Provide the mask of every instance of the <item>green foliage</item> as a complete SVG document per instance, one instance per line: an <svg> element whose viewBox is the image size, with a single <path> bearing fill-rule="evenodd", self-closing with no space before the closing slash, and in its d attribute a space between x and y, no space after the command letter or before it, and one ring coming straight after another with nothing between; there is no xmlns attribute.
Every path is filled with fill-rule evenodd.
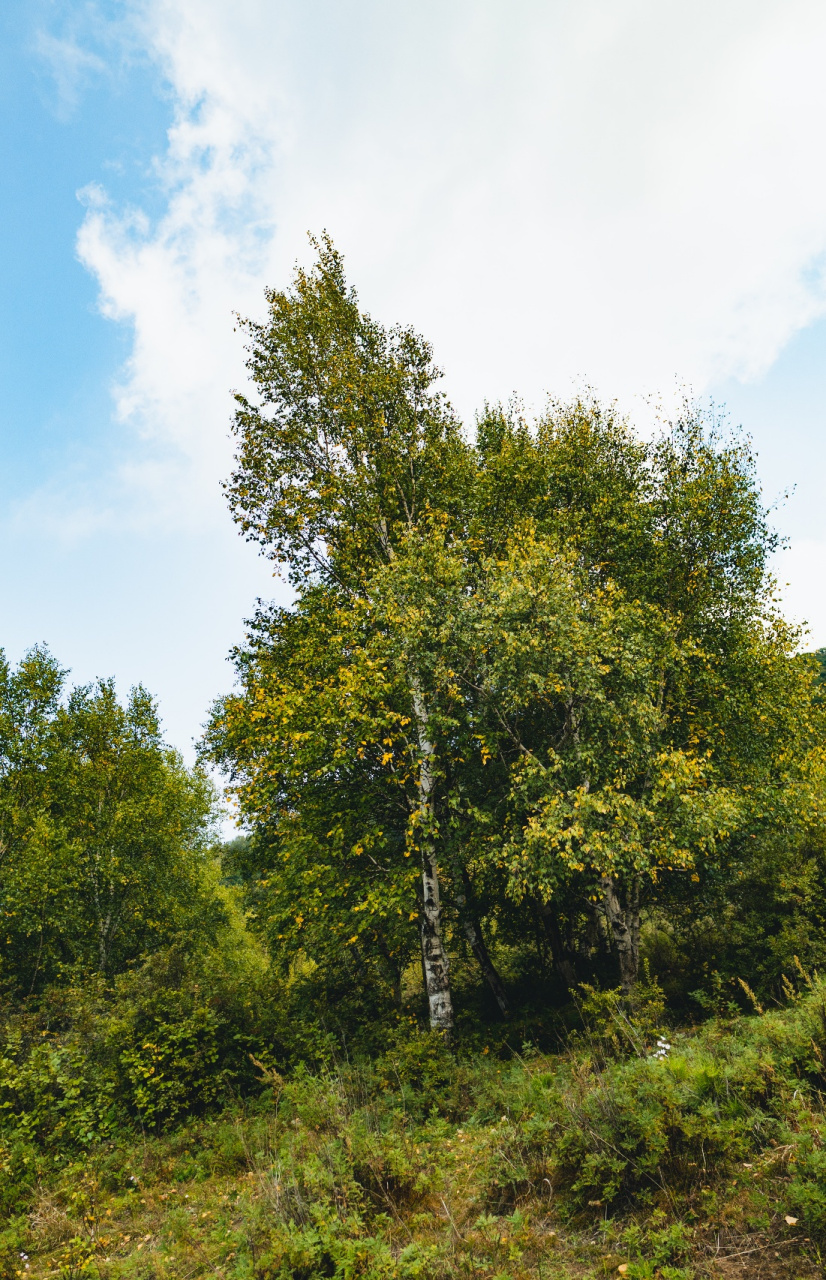
<svg viewBox="0 0 826 1280"><path fill-rule="evenodd" d="M434 388L437 374L427 342L405 329L384 329L361 311L332 243L322 240L314 269L296 274L291 291L269 291L267 320L247 325L255 401L239 399L237 466L228 489L233 514L247 534L289 568L297 593L290 609L260 608L236 657L238 689L215 705L204 749L228 774L251 839L236 867L255 926L284 972L301 956L329 973L345 972L364 999L364 1019L382 1005L402 1006L402 989L419 941L437 935L452 954L469 947L504 1010L508 1000L494 965L518 953L526 973L551 965L565 987L619 970L627 994L637 977L642 917L676 916L674 948L691 948L695 988L717 966L745 885L766 872L775 901L794 891L781 863L794 864L804 835L818 843L824 801L823 720L811 661L796 654L799 637L776 612L768 563L777 540L768 525L747 440L723 434L689 406L651 442L641 441L614 410L585 399L550 408L532 425L515 412L487 408L471 444ZM803 914L792 908L775 966L814 920L819 871L813 865Z"/></svg>
<svg viewBox="0 0 826 1280"><path fill-rule="evenodd" d="M46 651L34 649L12 671L0 653L0 923L3 945L0 980L16 996L31 995L72 967L110 975L182 933L209 935L223 915L218 900L204 889L215 795L203 770L187 771L177 754L162 743L156 710L146 690L134 688L126 706L119 705L111 681L66 692L65 674Z"/></svg>
<svg viewBox="0 0 826 1280"><path fill-rule="evenodd" d="M582 1030L574 1033L573 1042L583 1044L597 1063L603 1067L610 1059L633 1054L643 1058L655 1053L664 1056L664 1050L658 1046L667 1045L665 994L656 979L652 979L647 963L645 977L637 983L629 996L616 989L601 989L581 983L576 1004L582 1023Z"/></svg>
<svg viewBox="0 0 826 1280"><path fill-rule="evenodd" d="M240 699L229 700L222 716L222 759L234 755L247 774L242 803L260 806L261 822L242 861L235 859L232 869L249 885L248 905L276 957L288 965L300 947L317 964L346 965L351 978L362 986L368 970L392 987L409 961L416 938L408 923L411 877L416 871L405 862L407 815L399 813L398 788L379 763L388 745L372 745L369 754L361 745L364 735L375 731L387 678L368 661L359 663L362 618L359 610L329 608L326 597L314 593L297 613L278 610L257 625L260 641L244 659L244 678L250 691L252 724ZM385 716L385 738L392 734L399 718L389 707ZM313 665L312 684L302 684L306 662ZM281 762L277 772L270 767L275 758Z"/></svg>
<svg viewBox="0 0 826 1280"><path fill-rule="evenodd" d="M49 1170L136 1126L145 1131L157 1131L188 1116L218 1109L235 1097L260 1092L261 1079L251 1057L269 1059L278 1038L264 972L232 959L226 936L220 951L191 958L178 949L157 953L107 986L102 977L44 991L36 1006L6 1015L0 1046L0 1202L13 1205Z"/></svg>
<svg viewBox="0 0 826 1280"><path fill-rule="evenodd" d="M399 540L429 509L448 510L460 505L468 451L455 417L434 386L440 375L427 342L408 328L385 329L359 310L356 294L346 284L341 257L326 236L316 243L318 258L312 272L296 271L292 292L267 290L269 313L266 323L243 322L250 339L248 369L258 395L258 404L239 395L235 426L239 446L237 468L226 488L230 506L243 531L278 561L288 563L297 587L316 574L349 590L357 588L376 561L386 563Z"/></svg>
<svg viewBox="0 0 826 1280"><path fill-rule="evenodd" d="M709 1179L740 1178L760 1158L770 1167L777 1149L801 1165L797 1184L786 1193L786 1203L801 1210L807 1202L807 1225L818 1231L816 1179L821 1126L818 1094L824 1083L824 991L820 987L787 1012L740 1020L732 1027L712 1022L697 1036L676 1033L641 1053L647 1030L646 1018L638 1025L628 1016L629 1058L579 1057L546 1079L546 1101L537 1112L557 1119L549 1134L543 1121L537 1124L533 1159L543 1162L572 1210L604 1206L614 1210L632 1203L662 1203L668 1196L696 1194ZM605 1026L604 1010L616 1024L610 1000L599 1001L599 1022Z"/></svg>

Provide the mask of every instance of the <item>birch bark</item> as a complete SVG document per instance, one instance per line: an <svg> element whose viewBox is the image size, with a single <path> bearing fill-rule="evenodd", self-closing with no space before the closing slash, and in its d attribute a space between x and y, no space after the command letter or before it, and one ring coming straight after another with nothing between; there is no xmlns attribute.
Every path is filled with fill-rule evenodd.
<svg viewBox="0 0 826 1280"><path fill-rule="evenodd" d="M454 1021L448 957L443 940L439 877L434 834L435 828L434 796L435 780L434 770L435 748L428 736L426 706L421 690L414 685L413 706L421 758L418 785L418 805L423 893L421 923L421 944L423 972L427 993L431 1029L442 1032L449 1038L452 1034Z"/></svg>

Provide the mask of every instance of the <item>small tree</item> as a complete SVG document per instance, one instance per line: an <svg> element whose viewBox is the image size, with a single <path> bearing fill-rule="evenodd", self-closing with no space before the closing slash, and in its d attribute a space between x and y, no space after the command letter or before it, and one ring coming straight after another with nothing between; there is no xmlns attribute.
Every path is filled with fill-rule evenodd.
<svg viewBox="0 0 826 1280"><path fill-rule="evenodd" d="M119 705L112 682L76 689L66 697L65 674L45 650L32 650L15 670L0 661L0 846L3 860L0 899L5 944L2 977L18 994L26 994L58 976L65 965L110 974L176 936L211 929L219 909L203 883L215 802L211 785L202 770L187 771L177 755L163 744L153 702L143 688L134 689L126 706Z"/></svg>

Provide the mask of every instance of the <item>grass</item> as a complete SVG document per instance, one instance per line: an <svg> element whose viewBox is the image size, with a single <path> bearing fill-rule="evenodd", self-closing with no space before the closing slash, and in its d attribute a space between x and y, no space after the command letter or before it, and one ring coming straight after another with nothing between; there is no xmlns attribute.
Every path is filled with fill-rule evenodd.
<svg viewBox="0 0 826 1280"><path fill-rule="evenodd" d="M99 1145L82 1160L42 1180L26 1212L8 1224L0 1242L5 1276L157 1280L216 1275L232 1280L488 1276L492 1280L561 1280L612 1275L632 1280L741 1276L806 1280L822 1275L826 1230L826 1120L823 1107L826 1002L817 985L782 1010L751 1018L715 1019L696 1031L674 1035L658 1053L654 1023L641 1013L630 1019L618 998L594 992L584 1003L585 1030L567 1054L453 1057L438 1040L407 1027L395 1035L381 1060L315 1075L300 1069L287 1080L262 1067L262 1095L254 1103L159 1134L131 1135Z"/></svg>

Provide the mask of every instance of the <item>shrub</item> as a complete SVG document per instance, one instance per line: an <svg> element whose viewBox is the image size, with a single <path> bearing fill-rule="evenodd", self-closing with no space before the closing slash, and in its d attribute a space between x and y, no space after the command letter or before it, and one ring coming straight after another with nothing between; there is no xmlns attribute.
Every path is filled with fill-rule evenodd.
<svg viewBox="0 0 826 1280"><path fill-rule="evenodd" d="M249 976L203 972L203 963L174 949L156 955L135 971L121 976L108 988L101 978L88 978L46 992L30 1010L8 1015L0 1028L0 1205L6 1213L22 1203L39 1179L105 1140L138 1126L150 1131L217 1108L236 1097L260 1093L262 1080L249 1055L271 1057L275 1031L258 1012L256 984Z"/></svg>

